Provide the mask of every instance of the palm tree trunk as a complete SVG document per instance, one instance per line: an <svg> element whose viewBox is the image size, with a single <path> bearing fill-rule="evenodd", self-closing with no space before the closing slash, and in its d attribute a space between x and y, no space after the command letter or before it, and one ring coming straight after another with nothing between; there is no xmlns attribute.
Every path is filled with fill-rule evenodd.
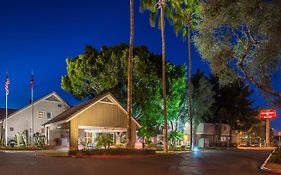
<svg viewBox="0 0 281 175"><path fill-rule="evenodd" d="M163 96L163 103L164 123L163 136L164 148L164 152L168 153L168 142L167 135L168 135L167 128L168 130L167 123L167 118L166 101L166 72L165 55L165 41L164 24L164 9L163 9L165 5L165 1L164 0L160 0L160 4L161 22L161 29L162 47L162 78Z"/></svg>
<svg viewBox="0 0 281 175"><path fill-rule="evenodd" d="M188 96L189 108L190 124L190 150L193 150L193 122L192 105L192 83L191 78L192 70L192 66L191 49L191 36L190 32L191 16L189 16L188 19L188 83L189 91Z"/></svg>
<svg viewBox="0 0 281 175"><path fill-rule="evenodd" d="M133 147L131 130L131 126L132 120L131 121L132 105L132 65L133 49L134 31L134 0L130 0L130 42L129 49L128 68L128 87L127 96L127 147Z"/></svg>

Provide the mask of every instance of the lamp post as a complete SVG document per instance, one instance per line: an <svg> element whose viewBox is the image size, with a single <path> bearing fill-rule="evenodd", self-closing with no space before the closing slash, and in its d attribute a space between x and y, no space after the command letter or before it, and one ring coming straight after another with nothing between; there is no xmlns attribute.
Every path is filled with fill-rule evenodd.
<svg viewBox="0 0 281 175"><path fill-rule="evenodd" d="M281 159L281 129L278 133L278 139L279 137L278 141L279 139L278 145L279 159L280 161Z"/></svg>

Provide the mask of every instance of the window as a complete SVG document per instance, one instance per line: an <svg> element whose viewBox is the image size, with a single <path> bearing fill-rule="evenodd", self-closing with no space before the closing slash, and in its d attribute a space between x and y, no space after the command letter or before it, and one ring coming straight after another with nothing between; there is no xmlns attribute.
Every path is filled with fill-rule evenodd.
<svg viewBox="0 0 281 175"><path fill-rule="evenodd" d="M101 102L109 103L113 104L113 102L108 98L106 97L102 99Z"/></svg>
<svg viewBox="0 0 281 175"><path fill-rule="evenodd" d="M62 107L62 105L60 104L58 104L58 107Z"/></svg>
<svg viewBox="0 0 281 175"><path fill-rule="evenodd" d="M10 127L10 131L14 131L14 127Z"/></svg>
<svg viewBox="0 0 281 175"><path fill-rule="evenodd" d="M52 117L52 113L51 112L47 112L46 115L47 115L47 119L51 119Z"/></svg>
<svg viewBox="0 0 281 175"><path fill-rule="evenodd" d="M57 102L60 102L60 100L56 97L53 95L51 96L50 96L47 98L45 100Z"/></svg>
<svg viewBox="0 0 281 175"><path fill-rule="evenodd" d="M45 112L39 111L38 114L38 119L43 119L44 113Z"/></svg>

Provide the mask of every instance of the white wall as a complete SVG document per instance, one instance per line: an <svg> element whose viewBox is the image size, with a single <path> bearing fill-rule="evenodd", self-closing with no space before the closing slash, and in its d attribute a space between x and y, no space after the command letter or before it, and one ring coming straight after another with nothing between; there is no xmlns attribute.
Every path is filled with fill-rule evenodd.
<svg viewBox="0 0 281 175"><path fill-rule="evenodd" d="M51 101L43 99L34 104L34 133L38 132L41 133L41 128L42 124L46 123L46 122L51 119L47 119L47 112L51 112L52 114L52 118L54 118L55 117L69 108L69 106L62 102ZM28 130L30 134L31 122L32 113L31 111L32 109L30 105L22 110L20 110L8 118L8 140L14 139L14 137L18 132L22 133L24 130ZM38 114L39 112L43 112L44 114L42 119L38 118ZM10 131L11 126L12 128L13 126L14 130L15 131ZM58 106L60 103L61 107Z"/></svg>
<svg viewBox="0 0 281 175"><path fill-rule="evenodd" d="M196 128L196 134L214 135L215 133L215 125L210 123L200 123ZM185 124L184 133L188 135L189 135L190 131L190 124L188 123Z"/></svg>

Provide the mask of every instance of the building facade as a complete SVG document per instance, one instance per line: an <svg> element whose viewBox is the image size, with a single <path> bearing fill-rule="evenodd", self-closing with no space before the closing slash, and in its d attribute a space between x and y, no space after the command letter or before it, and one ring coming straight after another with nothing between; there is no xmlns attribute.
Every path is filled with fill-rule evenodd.
<svg viewBox="0 0 281 175"><path fill-rule="evenodd" d="M222 124L216 123L218 124L206 123L199 123L199 125L194 128L195 132L194 137L194 145L201 147L222 146L232 146L237 144L236 133L236 132L231 130L231 127L227 124ZM190 144L190 127L189 123L186 123L184 128L184 132L185 134L183 144L188 145Z"/></svg>
<svg viewBox="0 0 281 175"><path fill-rule="evenodd" d="M30 104L23 108L16 111L13 111L8 117L7 121L8 137L8 141L14 139L16 134L19 133L23 133L21 132L27 131L29 137L30 139L30 135L32 132L32 116L34 119L34 133L44 133L44 128L42 128L42 125L52 119L66 110L70 108L70 107L57 93L53 92L49 94L38 100L33 103L33 105ZM2 116L1 123L3 128L1 133L5 133L5 125L6 127L5 121L6 123L5 117Z"/></svg>
<svg viewBox="0 0 281 175"><path fill-rule="evenodd" d="M79 105L73 107L67 110L44 124L43 124L49 145L59 145L68 147L69 146L71 150L76 150L81 148L81 142L85 142L89 146L95 146L95 141L97 134L102 133L108 133L113 135L114 137L115 144L120 144L123 136L127 133L127 112L121 105L118 101L111 93L107 92L96 97L86 102ZM136 141L136 130L141 127L139 123L132 117L131 132L133 145Z"/></svg>

